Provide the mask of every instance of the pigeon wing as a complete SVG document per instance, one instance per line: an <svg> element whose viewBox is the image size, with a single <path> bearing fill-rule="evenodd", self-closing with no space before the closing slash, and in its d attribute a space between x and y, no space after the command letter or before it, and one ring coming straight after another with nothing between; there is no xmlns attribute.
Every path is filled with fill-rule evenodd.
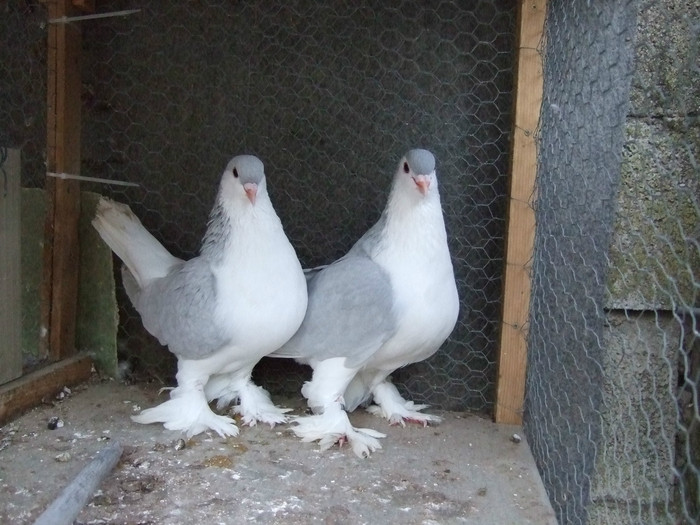
<svg viewBox="0 0 700 525"><path fill-rule="evenodd" d="M291 340L272 355L279 357L292 357L308 361L342 357L346 357L346 367L357 367L369 358L395 332L396 321L393 309L393 295L390 281L386 272L369 258L362 256L346 256L315 273L307 274L308 280L309 301L305 318L299 330Z"/></svg>
<svg viewBox="0 0 700 525"><path fill-rule="evenodd" d="M144 326L176 355L186 359L200 359L208 357L232 341L231 329L217 322L215 312L217 301L217 289L215 276L204 259L196 258L176 266L165 278L157 280L141 291L136 307L141 315Z"/></svg>

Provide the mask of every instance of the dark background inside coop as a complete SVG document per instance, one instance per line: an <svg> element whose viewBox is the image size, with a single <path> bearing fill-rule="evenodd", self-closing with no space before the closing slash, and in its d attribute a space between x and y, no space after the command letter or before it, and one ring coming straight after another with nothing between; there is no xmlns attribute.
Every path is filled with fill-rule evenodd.
<svg viewBox="0 0 700 525"><path fill-rule="evenodd" d="M244 152L255 154L265 162L270 196L304 267L327 263L340 256L380 216L399 157L410 147L424 147L435 152L448 234L461 301L460 319L450 339L434 357L393 374L396 382L416 400L447 408L486 411L492 408L499 320L510 123L515 13L513 1L442 2L434 6L421 2L369 2L362 6L341 2L99 2L99 12L140 9L139 14L83 22L83 92L82 175L138 182L138 188L86 184L82 186L129 204L148 229L176 255L187 259L197 253L222 170L230 156ZM138 372L170 382L175 370L173 357L145 332L136 313L120 290L120 356L133 362ZM297 393L309 370L286 361L265 359L256 367L255 378L273 393ZM24 185L41 185L43 165L29 163Z"/></svg>

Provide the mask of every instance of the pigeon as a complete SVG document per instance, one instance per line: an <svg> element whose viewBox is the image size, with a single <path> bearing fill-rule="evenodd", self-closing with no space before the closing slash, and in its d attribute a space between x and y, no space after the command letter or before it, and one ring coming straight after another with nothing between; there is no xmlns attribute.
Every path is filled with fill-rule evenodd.
<svg viewBox="0 0 700 525"><path fill-rule="evenodd" d="M187 261L174 257L144 227L128 206L103 198L99 201L93 224L102 238L123 262L122 279L128 296L141 317L144 327L177 357L177 386L170 391L170 399L155 407L146 409L131 419L142 424L161 422L167 429L184 431L188 437L210 430L223 437L237 435L239 431L231 417L215 414L207 402L219 398L219 407L238 399L234 412L242 416L243 423L252 426L258 421L273 425L287 421L286 410L275 406L266 391L251 381L252 368L263 357L283 345L298 329L304 317L308 300L305 276L294 249L286 236L268 195L263 163L253 155L239 155L230 160L224 170L199 255Z"/></svg>
<svg viewBox="0 0 700 525"><path fill-rule="evenodd" d="M407 152L398 165L387 204L378 222L365 233L344 256L329 265L307 270L309 301L305 318L298 332L270 357L292 358L313 368L312 379L303 385L302 393L314 414L296 418L292 430L306 442L319 441L322 450L347 441L358 456L365 457L381 447L378 439L386 435L371 429L352 427L347 414L363 404L374 402L367 410L396 424L415 422L425 425L440 422L438 417L420 412L428 405L419 405L404 399L389 378L390 374L400 367L426 359L435 353L453 330L459 313L459 301L441 206L433 154L424 149L414 149Z"/></svg>

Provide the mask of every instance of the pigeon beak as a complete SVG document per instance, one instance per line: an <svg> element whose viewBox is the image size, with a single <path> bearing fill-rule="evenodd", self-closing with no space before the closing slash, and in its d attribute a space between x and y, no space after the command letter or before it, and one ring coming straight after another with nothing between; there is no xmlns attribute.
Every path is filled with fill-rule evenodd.
<svg viewBox="0 0 700 525"><path fill-rule="evenodd" d="M256 197L258 188L257 184L253 183L245 183L243 186L246 194L252 205L255 205Z"/></svg>
<svg viewBox="0 0 700 525"><path fill-rule="evenodd" d="M418 175L413 177L413 180L418 188L422 195L426 195L429 189L430 185L430 179L429 175Z"/></svg>

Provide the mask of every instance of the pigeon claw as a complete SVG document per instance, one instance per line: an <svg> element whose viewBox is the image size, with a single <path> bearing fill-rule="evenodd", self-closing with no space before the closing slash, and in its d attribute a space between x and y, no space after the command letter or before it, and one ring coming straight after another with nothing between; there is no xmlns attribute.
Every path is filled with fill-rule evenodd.
<svg viewBox="0 0 700 525"><path fill-rule="evenodd" d="M403 417L399 415L393 414L389 420L391 426L401 426L405 428L407 423L420 425L426 428L429 424L429 420L420 418L410 417Z"/></svg>
<svg viewBox="0 0 700 525"><path fill-rule="evenodd" d="M295 426L292 427L292 431L305 442L318 441L322 451L327 450L337 444L340 448L347 444L357 456L365 458L375 451L382 448L378 440L386 435L372 429L364 428L354 428L351 424L345 411L344 412L337 403L326 409L325 413L309 416L294 417Z"/></svg>
<svg viewBox="0 0 700 525"><path fill-rule="evenodd" d="M391 426L400 426L405 427L406 423L422 425L424 427L440 423L442 419L438 416L418 412L427 406L425 405L415 405L410 401L403 404L393 404L389 406L372 405L366 409L371 413L377 416L386 418Z"/></svg>
<svg viewBox="0 0 700 525"><path fill-rule="evenodd" d="M405 420L406 419L401 416L396 414L393 414L389 419L390 426L400 426L405 428L406 425Z"/></svg>

